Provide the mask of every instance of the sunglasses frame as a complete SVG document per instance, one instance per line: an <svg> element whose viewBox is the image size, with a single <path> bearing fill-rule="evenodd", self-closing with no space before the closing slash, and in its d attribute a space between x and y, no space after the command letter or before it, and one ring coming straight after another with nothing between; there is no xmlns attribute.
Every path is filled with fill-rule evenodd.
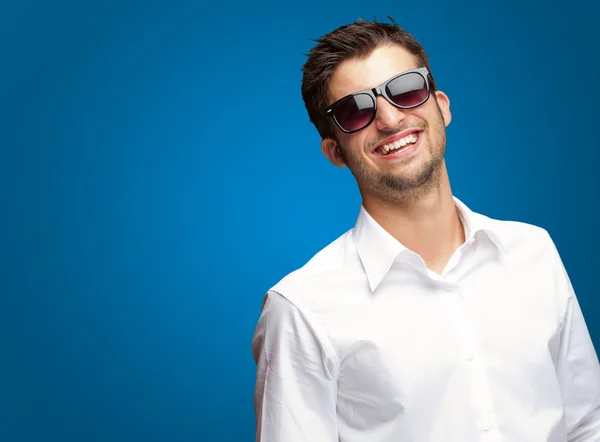
<svg viewBox="0 0 600 442"><path fill-rule="evenodd" d="M417 107L423 104L429 99L431 92L429 78L429 70L425 67L422 67L403 72L390 78L380 85L371 89L356 92L345 96L334 102L326 109L325 114L333 119L336 124L346 134L357 132L369 126L375 119L377 111L377 96L382 96L387 101L395 107L401 109L409 109ZM337 105L344 100L357 95L366 95L370 96L374 104L372 115L369 121L362 127L351 131L344 129L337 119L334 112ZM385 92L386 86L391 82L406 75L416 73L422 76L425 82L426 90L426 95L423 101L411 106L401 106L393 102L393 101Z"/></svg>

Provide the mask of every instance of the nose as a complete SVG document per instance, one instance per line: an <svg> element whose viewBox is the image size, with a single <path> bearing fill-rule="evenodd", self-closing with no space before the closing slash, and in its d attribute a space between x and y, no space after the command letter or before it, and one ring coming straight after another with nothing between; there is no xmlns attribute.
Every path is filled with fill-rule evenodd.
<svg viewBox="0 0 600 442"><path fill-rule="evenodd" d="M381 96L377 96L377 110L375 120L377 130L384 131L397 128L404 119L406 114L400 109L394 106Z"/></svg>

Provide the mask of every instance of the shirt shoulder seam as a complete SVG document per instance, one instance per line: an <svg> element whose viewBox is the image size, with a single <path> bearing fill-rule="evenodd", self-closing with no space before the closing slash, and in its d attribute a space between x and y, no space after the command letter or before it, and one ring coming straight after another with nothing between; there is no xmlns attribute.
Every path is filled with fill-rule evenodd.
<svg viewBox="0 0 600 442"><path fill-rule="evenodd" d="M276 294L283 298L295 307L306 322L311 331L319 343L320 346L329 360L336 366L338 361L333 345L325 332L310 316L306 310L297 300L285 295L281 290L273 289L268 290L268 294ZM333 378L334 376L330 369L329 364L325 364L325 368L329 376Z"/></svg>

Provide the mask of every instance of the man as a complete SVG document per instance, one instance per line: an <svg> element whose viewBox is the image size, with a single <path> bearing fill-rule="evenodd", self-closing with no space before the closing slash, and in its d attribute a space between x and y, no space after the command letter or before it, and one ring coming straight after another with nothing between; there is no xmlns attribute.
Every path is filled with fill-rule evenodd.
<svg viewBox="0 0 600 442"><path fill-rule="evenodd" d="M268 291L252 343L257 368L255 403L258 442L462 442L480 441L529 442L600 442L600 371L597 357L574 291L554 244L546 230L528 224L495 220L473 212L452 194L445 162L446 128L451 120L450 99L436 87L425 51L409 34L394 24L361 21L340 28L323 37L311 51L303 70L302 94L311 120L322 137L322 152L335 166L348 166L357 181L362 201L356 225Z"/></svg>

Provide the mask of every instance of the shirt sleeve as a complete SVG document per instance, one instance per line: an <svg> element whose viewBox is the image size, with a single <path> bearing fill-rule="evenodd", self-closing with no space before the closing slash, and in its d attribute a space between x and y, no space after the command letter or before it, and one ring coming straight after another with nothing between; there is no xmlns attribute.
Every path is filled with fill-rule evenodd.
<svg viewBox="0 0 600 442"><path fill-rule="evenodd" d="M579 303L568 275L553 243L552 242L557 282L557 288L560 299L566 300L560 335L560 346L556 369L563 399L567 437L568 442L600 442L600 368L598 358Z"/></svg>
<svg viewBox="0 0 600 442"><path fill-rule="evenodd" d="M337 383L331 369L333 359L307 319L295 305L277 293L269 292L265 298L252 343L252 349L257 368L255 390L256 442L338 442L338 435L336 417L336 407Z"/></svg>

